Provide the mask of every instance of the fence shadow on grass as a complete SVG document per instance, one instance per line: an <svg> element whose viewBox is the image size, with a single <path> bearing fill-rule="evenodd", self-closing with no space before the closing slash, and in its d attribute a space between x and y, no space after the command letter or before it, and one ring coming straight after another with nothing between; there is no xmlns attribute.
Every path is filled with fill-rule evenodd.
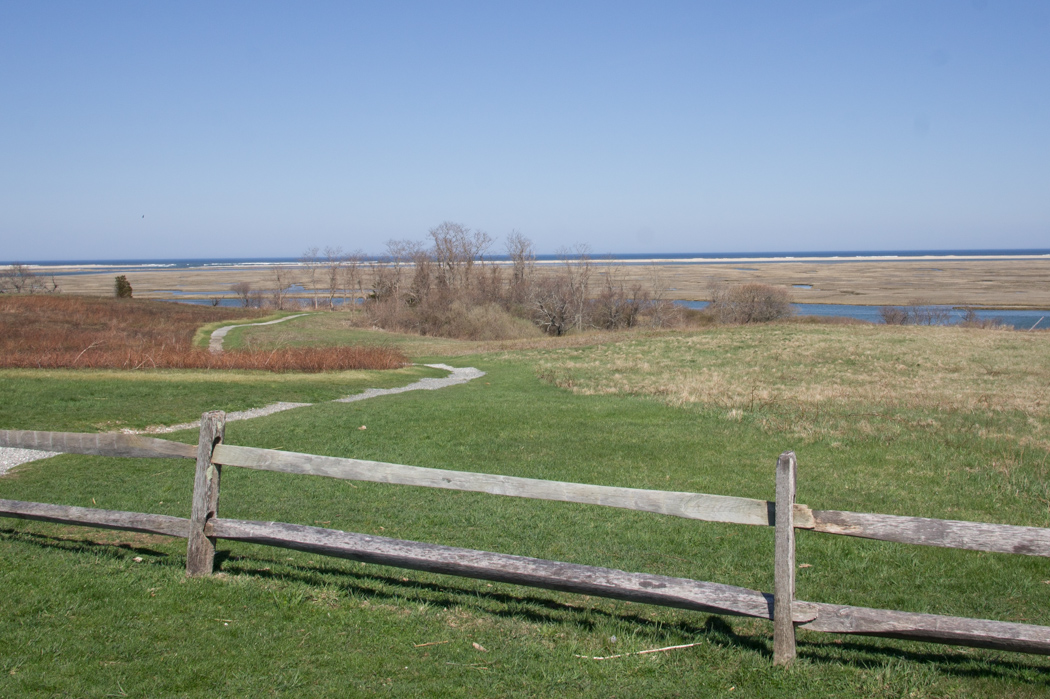
<svg viewBox="0 0 1050 699"><path fill-rule="evenodd" d="M398 601L470 610L501 618L535 623L569 625L586 632L597 631L597 618L631 625L658 646L703 638L719 647L743 650L771 657L771 634L758 636L738 633L731 621L720 616L699 614L697 621L657 621L633 612L580 606L535 594L527 587L520 594L468 588L449 580L440 583L409 579L375 572L354 571L321 563L305 565L267 557L239 555L225 549L215 552L225 574L324 588L334 582L353 598L388 602ZM886 667L898 661L931 667L944 676L1024 682L1050 689L1050 665L1019 662L991 656L995 651L973 650L983 655L911 650L875 639L798 640L799 656L806 662L819 665L846 665L866 672ZM17 541L44 549L108 557L113 560L129 559L134 555L153 557L152 564L181 569L185 564L185 555L123 542L102 542L2 527L0 541ZM274 566L291 568L275 572ZM640 611L649 607L639 605Z"/></svg>
<svg viewBox="0 0 1050 699"><path fill-rule="evenodd" d="M975 653L981 653L984 657L964 654L968 651L921 651L890 645L880 639L873 637L865 640L857 639L844 640L798 641L799 657L812 664L825 665L847 665L864 671L885 667L894 662L905 662L935 668L942 675L978 679L997 679L1031 683L1050 688L1050 665L1027 664L988 656L1002 652L979 649L971 649Z"/></svg>
<svg viewBox="0 0 1050 699"><path fill-rule="evenodd" d="M1 528L0 533L0 541L12 541L17 539L44 548L76 553L86 553L95 555L104 554L113 559L126 558L126 554L154 557L160 559L172 559L172 554L145 546L122 542L103 542L86 539L44 534L12 528ZM180 562L184 565L186 557L182 556Z"/></svg>

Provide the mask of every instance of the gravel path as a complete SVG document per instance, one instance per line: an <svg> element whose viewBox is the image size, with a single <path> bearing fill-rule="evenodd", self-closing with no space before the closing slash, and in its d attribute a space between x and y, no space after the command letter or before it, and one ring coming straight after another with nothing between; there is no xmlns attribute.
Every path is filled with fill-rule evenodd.
<svg viewBox="0 0 1050 699"><path fill-rule="evenodd" d="M368 389L363 392L331 401L337 403L349 403L385 395L397 394L417 390L432 390L465 383L485 375L485 372L472 367L458 368L443 364L428 364L427 367L445 370L450 372L449 376L442 378L424 378L405 386L387 389ZM14 466L33 461L49 458L58 453L52 452L13 448L0 447L0 476ZM306 403L278 402L260 408L228 413L227 422L251 419L314 404ZM120 430L127 434L158 434L174 432L199 427L199 420L175 425L150 427L142 430Z"/></svg>
<svg viewBox="0 0 1050 699"><path fill-rule="evenodd" d="M235 328L242 327L270 325L286 321L307 315L303 313L265 322L241 324L230 325L221 327L217 329L211 334L209 344L209 350L213 353L222 353L224 338L229 331Z"/></svg>
<svg viewBox="0 0 1050 699"><path fill-rule="evenodd" d="M0 475L2 475L11 468L18 465L29 462L48 458L55 456L58 452L53 452L14 448L0 447Z"/></svg>

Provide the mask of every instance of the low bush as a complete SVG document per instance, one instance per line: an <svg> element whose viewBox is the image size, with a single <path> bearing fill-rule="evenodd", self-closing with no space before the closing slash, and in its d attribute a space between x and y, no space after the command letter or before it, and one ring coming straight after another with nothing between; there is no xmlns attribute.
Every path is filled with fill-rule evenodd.
<svg viewBox="0 0 1050 699"><path fill-rule="evenodd" d="M717 317L709 308L697 309L678 307L678 312L681 325L687 327L704 327L713 325L717 323Z"/></svg>
<svg viewBox="0 0 1050 699"><path fill-rule="evenodd" d="M906 308L898 306L883 306L879 308L879 315L884 324L889 325L905 325L908 321L908 312Z"/></svg>
<svg viewBox="0 0 1050 699"><path fill-rule="evenodd" d="M711 303L709 307L721 323L736 324L767 322L787 317L793 314L788 293L784 288L764 284L750 283L736 286L722 285L716 286L713 290Z"/></svg>
<svg viewBox="0 0 1050 699"><path fill-rule="evenodd" d="M924 301L912 302L908 310L910 323L917 325L945 325L949 323L951 315L949 307L943 306L932 305Z"/></svg>
<svg viewBox="0 0 1050 699"><path fill-rule="evenodd" d="M133 297L133 290L132 286L125 275L120 275L115 278L115 294L116 298L129 299Z"/></svg>
<svg viewBox="0 0 1050 699"><path fill-rule="evenodd" d="M879 308L879 315L885 325L947 325L950 320L950 308L943 306L932 305L925 301L915 301L907 306L884 306Z"/></svg>
<svg viewBox="0 0 1050 699"><path fill-rule="evenodd" d="M1001 329L1007 326L1005 322L1001 317L996 317L984 319L980 318L976 310L972 308L966 308L963 319L958 325L969 328L992 329Z"/></svg>

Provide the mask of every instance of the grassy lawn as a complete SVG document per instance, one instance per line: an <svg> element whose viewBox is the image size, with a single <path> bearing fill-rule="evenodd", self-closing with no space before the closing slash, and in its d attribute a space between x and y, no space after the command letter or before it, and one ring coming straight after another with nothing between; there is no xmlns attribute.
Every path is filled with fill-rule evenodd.
<svg viewBox="0 0 1050 699"><path fill-rule="evenodd" d="M219 328L232 325L247 325L264 322L268 322L294 315L298 315L306 311L275 311L268 314L264 314L258 311L249 311L259 316L240 319L217 321L200 326L193 335L192 344L198 347L207 348L209 344L212 333ZM226 336L223 346L227 349L233 349L228 344L230 335ZM235 330L230 333L239 332Z"/></svg>
<svg viewBox="0 0 1050 699"><path fill-rule="evenodd" d="M382 371L353 371L317 374L307 374L236 371L157 370L132 372L112 370L0 370L4 399L0 404L0 429L13 429L93 432L185 423L197 419L206 410L237 411L260 407L279 401L311 403L332 400L361 392L369 388L387 388L409 384L421 378L446 376L447 372L422 366L410 366L403 369Z"/></svg>
<svg viewBox="0 0 1050 699"><path fill-rule="evenodd" d="M348 312L315 313L276 325L238 328L230 331L225 340L225 346L231 349L255 348L268 349L285 346L331 346L359 344L393 346L412 356L436 356L451 355L477 351L477 343L444 338L424 337L418 335L359 328L355 323L360 323L359 312L352 314Z"/></svg>
<svg viewBox="0 0 1050 699"><path fill-rule="evenodd" d="M790 671L771 667L771 624L347 562L259 546L221 542L222 574L206 580L185 580L184 541L2 519L0 526L0 575L7 595L0 621L0 696L204 695L583 696L933 697L1045 696L1050 688L1050 661L1040 656L800 632L799 662ZM792 447L799 456L799 500L810 506L1048 526L1046 394L1050 352L1046 335L776 324L681 334L629 335L557 348L490 351L447 361L489 372L470 384L341 404L327 403L228 426L226 442L419 465L593 483L772 498L775 456ZM706 523L610 509L226 468L220 515L280 521L705 580L772 590L772 538L770 529ZM798 533L799 599L1050 625L1050 562L1040 558L935 549ZM0 380L19 405L0 412L0 428L94 429L112 420L141 421L152 403L185 401L190 420L202 411L193 401L207 394L192 374L92 375L70 372L4 372ZM189 461L112 459L67 455L17 468L0 481L0 497L188 516L193 470ZM323 389L293 375L239 382L223 375L223 400ZM303 332L359 333L364 331L314 326L312 317L242 333L287 331L306 320ZM697 642L688 649L601 661L575 657L608 655ZM61 397L90 380L96 397L73 412Z"/></svg>

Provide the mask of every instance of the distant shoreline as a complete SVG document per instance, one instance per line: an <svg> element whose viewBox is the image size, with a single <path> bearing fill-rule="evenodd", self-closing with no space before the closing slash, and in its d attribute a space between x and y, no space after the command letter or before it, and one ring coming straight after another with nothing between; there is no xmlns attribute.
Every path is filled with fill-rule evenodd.
<svg viewBox="0 0 1050 699"><path fill-rule="evenodd" d="M738 253L632 253L626 254L590 253L589 257L597 264L636 265L692 265L810 263L827 264L887 262L932 262L998 260L1050 260L1050 249L1020 249L1014 250L823 251ZM196 269L211 271L246 269L276 266L298 266L302 264L299 258L282 257L278 258L173 258L110 260L7 261L0 265L24 264L35 271L51 274L93 274L114 271L151 271ZM536 255L537 264L555 264L562 260L562 255ZM510 263L506 255L490 255L485 260L499 264ZM365 261L383 261L384 255L367 255Z"/></svg>
<svg viewBox="0 0 1050 699"><path fill-rule="evenodd" d="M786 287L795 303L871 306L929 304L959 307L1027 310L1050 309L1050 250L1028 251L885 251L878 253L840 253L752 256L638 255L593 258L592 282L597 290L609 275L629 289L638 285L661 298L688 301L709 300L712 287L722 284L760 283ZM91 295L112 295L115 275L126 275L136 297L175 300L181 298L233 298L233 284L247 284L262 292L274 288L274 266L287 270L282 283L306 284L310 275L294 259L268 260L125 261L122 267L102 260L83 264L68 262L31 268L45 278L53 274L62 292ZM558 274L558 259L538 259L537 274ZM364 286L370 289L372 270L367 262L361 268ZM510 263L496 259L497 267Z"/></svg>

